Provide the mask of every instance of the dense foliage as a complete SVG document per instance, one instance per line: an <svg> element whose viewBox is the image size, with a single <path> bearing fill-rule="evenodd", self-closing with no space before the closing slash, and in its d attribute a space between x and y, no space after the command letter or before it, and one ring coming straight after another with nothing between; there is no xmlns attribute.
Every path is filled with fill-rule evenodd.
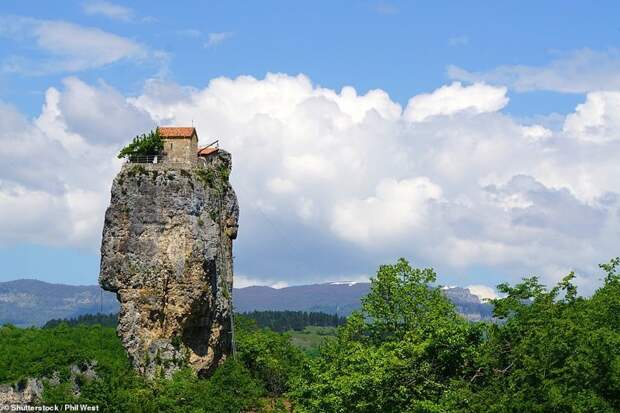
<svg viewBox="0 0 620 413"><path fill-rule="evenodd" d="M267 329L260 329L253 320L238 315L236 319L237 331L236 339L237 359L246 366L255 378L262 382L270 395L277 396L282 395L290 389L292 383L300 373L305 362L305 358L302 352L291 344L289 336L273 332Z"/></svg>
<svg viewBox="0 0 620 413"><path fill-rule="evenodd" d="M467 322L439 289L430 287L437 279L432 269L415 269L402 259L393 265L381 266L359 311L351 315L342 327L306 327L303 332L279 333L260 327L255 320L240 315L236 317L236 353L208 379L199 379L188 369L183 369L170 380L158 379L148 382L134 373L112 328L63 323L46 329L20 329L7 325L0 329L0 383L23 382L25 377L49 377L55 372L63 379L60 385L47 385L44 395L45 402L86 402L99 404L106 411L219 412L265 411L324 412L620 412L620 258L601 266L606 274L603 285L590 297L579 297L571 273L549 291L533 276L514 286L502 284L498 287L504 296L493 301L495 322ZM82 381L79 398L71 392L69 365L86 363L96 359L98 379ZM317 355L309 357L293 344L295 338L325 333Z"/></svg>
<svg viewBox="0 0 620 413"><path fill-rule="evenodd" d="M473 362L475 349L482 339L481 325L469 323L458 315L454 307L438 288L427 288L437 277L431 269L413 269L402 259L394 265L381 266L376 277L372 280L369 294L363 299L361 311L352 314L334 341L327 342L320 355L302 377L302 381L294 392L294 397L301 403L303 411L318 412L388 412L431 411L438 405L444 390L453 378L461 376Z"/></svg>
<svg viewBox="0 0 620 413"><path fill-rule="evenodd" d="M155 129L146 134L139 135L134 138L131 143L122 148L118 155L118 158L127 158L131 159L140 156L151 156L160 154L163 149L163 141L160 136L158 129Z"/></svg>
<svg viewBox="0 0 620 413"><path fill-rule="evenodd" d="M124 350L113 329L99 326L84 326L70 327L64 323L54 328L46 329L31 328L21 329L10 325L0 326L0 379L0 383L14 382L29 377L50 377L56 370L63 376L68 376L68 369L71 364L92 360L97 360L99 364L109 370L120 371L128 367Z"/></svg>
<svg viewBox="0 0 620 413"><path fill-rule="evenodd" d="M468 371L466 380L461 380L446 396L447 411L466 412L486 411L491 412L519 411L562 412L620 412L620 275L616 270L620 261L616 259L602 266L607 274L603 286L589 298L577 297L577 290L572 282L575 276L571 273L548 292L534 276L513 287L503 283L498 289L508 296L494 301L495 315L505 322L489 326L484 330L487 338L477 350L475 364Z"/></svg>
<svg viewBox="0 0 620 413"><path fill-rule="evenodd" d="M69 402L98 404L105 412L210 412L277 411L277 407L282 404L282 396L304 361L303 353L294 347L287 336L258 328L251 320L237 317L237 354L224 363L210 379L199 379L188 369L181 370L170 380L159 378L149 382L134 373L113 328L80 324L75 326L62 323L54 327L42 329L35 328L21 329L8 325L0 327L0 383L24 383L27 377L50 378L56 376L61 379L61 384L53 385L46 380L43 403L65 403ZM79 397L74 396L70 374L70 365L86 365L94 359L97 363L95 368L98 378L94 380L81 380Z"/></svg>
<svg viewBox="0 0 620 413"><path fill-rule="evenodd" d="M342 317L335 314L330 314L322 312L288 311L254 311L250 312L242 313L242 316L255 320L258 327L264 328L268 328L273 331L279 332L283 332L291 330L300 331L309 326L332 327L337 327L345 323L347 317Z"/></svg>
<svg viewBox="0 0 620 413"><path fill-rule="evenodd" d="M433 270L414 269L402 258L398 263L380 268L360 311L350 316L345 326L339 329L337 339L326 344L319 355L309 366L291 395L297 402L297 409L303 412L620 412L620 276L616 270L620 259L602 266L607 274L604 284L591 298L578 297L572 273L548 292L536 278L529 278L514 287L502 283L498 289L507 296L493 301L496 323L469 323L459 318L451 304L435 289L426 286L436 280Z"/></svg>
<svg viewBox="0 0 620 413"><path fill-rule="evenodd" d="M114 313L106 314L96 313L98 314L87 314L81 315L77 317L68 319L53 319L46 322L43 328L50 328L55 327L61 324L61 323L65 323L70 326L83 325L100 325L106 327L116 327L118 320L118 313Z"/></svg>

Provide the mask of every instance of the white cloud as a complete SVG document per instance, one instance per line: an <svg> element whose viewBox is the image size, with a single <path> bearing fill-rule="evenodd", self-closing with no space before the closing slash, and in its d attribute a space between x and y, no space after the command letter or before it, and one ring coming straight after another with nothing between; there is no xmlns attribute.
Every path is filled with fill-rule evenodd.
<svg viewBox="0 0 620 413"><path fill-rule="evenodd" d="M289 193L295 191L295 184L291 180L278 177L276 177L269 180L267 184L268 189L272 192L277 194L280 193Z"/></svg>
<svg viewBox="0 0 620 413"><path fill-rule="evenodd" d="M120 161L114 157L122 143L109 138L106 128L92 129L86 137L70 130L77 127L83 119L70 113L82 107L87 115L97 89L93 88L82 96L77 96L72 89L76 84L83 88L89 88L78 79L68 79L64 90L48 89L41 114L31 121L24 118L13 107L0 105L0 117L3 121L3 129L0 133L0 211L1 245L28 242L51 245L71 246L96 250L99 241L103 215L108 201L111 180L119 168ZM122 120L123 114L109 106L104 106L111 124ZM70 100L70 105L63 104Z"/></svg>
<svg viewBox="0 0 620 413"><path fill-rule="evenodd" d="M34 243L53 244L54 237L60 233L63 224L72 224L62 217L67 211L66 199L62 196L57 196L51 193L40 190L31 190L21 186L9 185L4 183L0 187L0 228L2 228L2 245L27 242ZM51 222L48 217L55 217ZM66 243L66 238L61 240Z"/></svg>
<svg viewBox="0 0 620 413"><path fill-rule="evenodd" d="M476 295L481 300L493 299L498 298L498 294L494 288L484 285L470 285L466 287L469 290L471 294Z"/></svg>
<svg viewBox="0 0 620 413"><path fill-rule="evenodd" d="M503 108L508 102L506 95L507 90L503 87L495 87L481 83L476 83L469 86L464 86L459 82L453 82L451 85L442 87L429 94L422 94L415 96L409 100L404 116L408 120L415 122L424 121L434 116L443 116L452 115L461 112L469 112L475 114L490 112L495 112Z"/></svg>
<svg viewBox="0 0 620 413"><path fill-rule="evenodd" d="M439 200L442 193L441 188L433 183L426 177L418 177L399 181L392 179L382 180L377 187L375 196L363 199L343 200L334 206L331 227L336 234L346 240L366 246L402 235L402 234L422 227L425 221L430 202Z"/></svg>
<svg viewBox="0 0 620 413"><path fill-rule="evenodd" d="M243 208L239 247L253 263L273 255L277 244L296 260L271 267L254 269L259 273L277 273L284 277L313 277L322 264L312 257L319 256L330 264L326 270L348 279L347 274L365 271L400 254L454 273L470 274L473 266L486 266L513 278L546 268L551 261L563 267L579 266L584 274L596 272L596 264L616 254L614 228L618 228L618 205L612 193L620 193L620 184L613 178L619 171L611 142L599 147L536 124L522 124L500 112L507 102L506 89L482 84L466 86L456 83L412 99L405 112L382 91L373 91L360 96L350 87L339 92L314 86L305 76L268 75L263 81L248 77L214 79L206 89L197 90L153 84L134 102L157 119L172 119L182 124L194 118L204 141L216 136L234 155L233 179Z"/></svg>
<svg viewBox="0 0 620 413"><path fill-rule="evenodd" d="M146 47L132 40L95 28L82 26L62 21L40 20L16 16L0 17L0 36L8 37L20 42L34 40L38 49L43 52L42 56L30 59L22 56L10 56L3 61L3 71L19 72L34 75L62 72L72 72L101 67L125 59L143 60L150 58L157 58Z"/></svg>
<svg viewBox="0 0 620 413"><path fill-rule="evenodd" d="M304 75L268 74L263 80L247 76L214 79L202 89L149 80L140 95L127 98L106 84L89 84L74 78L66 78L62 89L49 88L41 115L31 122L9 106L0 106L0 159L2 210L0 242L62 243L97 248L111 180L120 165L114 156L120 145L155 122L187 124L194 120L203 144L219 138L221 146L233 153L233 171L231 178L241 205L240 232L235 248L236 287L246 282L273 285L283 280L291 284L347 279L374 271L377 266L405 255L416 265L436 266L443 282L487 285L539 272L546 281L557 280L556 268L578 269L582 286L598 283L596 265L617 254L620 227L620 165L616 160L620 142L610 139L585 139L594 124L598 136L613 136L620 132L614 98L604 95L602 109L579 108L566 118L564 130L547 129L539 124L524 124L500 111L507 102L505 89L482 84L465 86L455 83L412 99L405 111L380 89L360 95L350 86L338 91L316 86ZM502 277L491 280L475 275L479 267ZM593 94L584 105L599 106ZM31 156L45 147L45 156ZM107 130L104 125L124 125Z"/></svg>
<svg viewBox="0 0 620 413"><path fill-rule="evenodd" d="M79 134L87 140L97 144L124 143L131 137L137 135L139 131L150 130L156 126L147 113L131 104L119 92L102 82L96 87L89 85L74 77L70 77L63 81L65 89L58 102L59 108L68 124L70 131Z"/></svg>
<svg viewBox="0 0 620 413"><path fill-rule="evenodd" d="M213 33L208 33L207 40L205 44L205 47L209 48L217 45L232 37L234 33L232 32L211 32Z"/></svg>
<svg viewBox="0 0 620 413"><path fill-rule="evenodd" d="M559 53L557 58L546 65L539 66L517 65L503 65L488 71L473 72L454 66L448 66L448 75L453 79L471 82L485 82L493 84L505 85L517 91L522 92L542 90L569 93L583 93L602 90L620 90L620 51L616 49L601 51L585 48L571 52Z"/></svg>
<svg viewBox="0 0 620 413"><path fill-rule="evenodd" d="M534 124L536 125L523 126L522 128L524 136L529 139L533 141L542 141L551 137L552 137L553 133L551 130L546 128L541 125Z"/></svg>
<svg viewBox="0 0 620 413"><path fill-rule="evenodd" d="M132 20L134 15L133 10L127 7L101 0L86 1L82 6L86 15L101 15L116 20L125 21L127 22Z"/></svg>
<svg viewBox="0 0 620 413"><path fill-rule="evenodd" d="M606 142L620 139L618 132L620 129L620 92L592 92L587 95L586 102L577 106L575 113L569 114L566 118L563 129L566 134L581 140L596 142Z"/></svg>
<svg viewBox="0 0 620 413"><path fill-rule="evenodd" d="M307 154L290 156L284 159L284 163L287 174L297 178L306 179L311 179L315 178L322 179L328 179L334 176L336 172L335 167L330 161L323 157L308 153Z"/></svg>
<svg viewBox="0 0 620 413"><path fill-rule="evenodd" d="M234 288L243 288L253 286L266 286L277 289L285 288L289 286L288 282L281 281L260 279L246 276L241 274L235 274L234 279Z"/></svg>

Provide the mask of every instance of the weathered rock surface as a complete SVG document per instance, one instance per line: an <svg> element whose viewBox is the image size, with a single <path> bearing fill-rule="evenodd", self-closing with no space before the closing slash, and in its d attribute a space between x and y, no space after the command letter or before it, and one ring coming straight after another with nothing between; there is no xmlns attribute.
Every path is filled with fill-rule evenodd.
<svg viewBox="0 0 620 413"><path fill-rule="evenodd" d="M106 212L101 251L101 268L99 282L104 289L115 292L120 303L119 322L117 332L135 368L141 373L150 377L160 373L168 377L186 363L201 375L208 375L231 352L232 272L232 240L237 236L238 206L235 194L228 180L231 168L230 153L220 150L205 163L189 167L170 167L165 164L128 164L123 166L113 183L110 206Z"/></svg>
<svg viewBox="0 0 620 413"><path fill-rule="evenodd" d="M43 392L43 385L42 380L30 378L22 382L12 385L0 385L0 411L10 411L10 409L3 410L1 406L17 405L32 404L39 400Z"/></svg>
<svg viewBox="0 0 620 413"><path fill-rule="evenodd" d="M51 377L33 378L24 379L12 384L4 384L0 385L0 412L13 411L10 405L35 405L40 403L45 386L55 387L61 383L59 372L54 372ZM71 364L69 367L69 376L68 381L71 385L73 396L78 397L81 392L81 384L87 382L98 379L96 368L97 364L96 359L78 364Z"/></svg>

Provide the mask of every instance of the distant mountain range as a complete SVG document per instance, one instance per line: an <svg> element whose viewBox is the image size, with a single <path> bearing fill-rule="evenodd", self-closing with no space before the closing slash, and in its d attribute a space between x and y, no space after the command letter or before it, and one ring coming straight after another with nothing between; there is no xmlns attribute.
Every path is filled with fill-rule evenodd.
<svg viewBox="0 0 620 413"><path fill-rule="evenodd" d="M118 303L114 294L102 290L97 286L76 286L50 283L29 279L0 282L0 324L10 323L20 327L41 326L50 319L71 318L84 314L118 312ZM369 283L336 282L288 287L278 289L264 286L256 286L234 289L233 294L235 312L246 312L256 310L275 310L320 311L334 314L347 315L360 306L360 299L369 292ZM471 320L488 319L491 315L491 305L480 302L478 297L472 294L466 289L456 287L443 290L446 295L453 301L461 314Z"/></svg>

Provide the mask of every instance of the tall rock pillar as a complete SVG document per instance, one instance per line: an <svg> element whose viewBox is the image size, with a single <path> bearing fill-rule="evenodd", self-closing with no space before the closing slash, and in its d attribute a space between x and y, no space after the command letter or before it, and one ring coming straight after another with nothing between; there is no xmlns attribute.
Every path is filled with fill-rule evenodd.
<svg viewBox="0 0 620 413"><path fill-rule="evenodd" d="M100 285L106 290L115 292L120 303L119 321L117 332L136 370L149 377L161 374L167 377L184 365L189 365L200 375L209 375L232 351L232 241L236 238L239 209L235 193L228 180L231 169L230 153L220 150L195 166L173 168L165 164L125 164L113 182L110 207L106 211L101 250Z"/></svg>

